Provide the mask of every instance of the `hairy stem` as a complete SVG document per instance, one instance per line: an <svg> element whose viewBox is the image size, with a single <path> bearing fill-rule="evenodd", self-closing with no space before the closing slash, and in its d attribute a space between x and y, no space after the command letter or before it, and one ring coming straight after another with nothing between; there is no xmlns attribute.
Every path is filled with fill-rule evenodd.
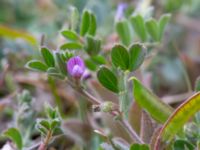
<svg viewBox="0 0 200 150"><path fill-rule="evenodd" d="M119 84L120 88L119 99L120 103L119 101L120 105L120 111L123 112L123 117L128 120L128 115L130 103L129 96L128 98L127 82L128 72L123 72L120 76L120 84L119 82L120 86Z"/></svg>
<svg viewBox="0 0 200 150"><path fill-rule="evenodd" d="M119 121L122 126L127 132L133 140L134 141L137 143L144 143L133 129L130 125L127 120L124 120L122 116L120 116L121 115L120 113L119 115L120 112L119 108L118 111L117 110L119 116L121 117L119 119ZM86 97L94 104L101 104L101 102L89 93L86 91L82 89L78 91L80 92ZM113 115L112 111L111 114L112 115Z"/></svg>
<svg viewBox="0 0 200 150"><path fill-rule="evenodd" d="M79 117L82 121L83 122L87 122L87 101L84 100L86 99L81 96L79 103L78 101L79 107L79 111L78 109L79 113Z"/></svg>
<svg viewBox="0 0 200 150"><path fill-rule="evenodd" d="M39 150L46 150L49 143L52 137L52 130L49 130L47 135L45 139L40 145L38 149Z"/></svg>
<svg viewBox="0 0 200 150"><path fill-rule="evenodd" d="M124 126L124 130L125 128L127 132L133 140L137 143L143 144L144 143L141 139L133 129L130 125L127 120L121 119L119 121L122 126L123 128Z"/></svg>
<svg viewBox="0 0 200 150"><path fill-rule="evenodd" d="M84 96L93 104L98 104L96 105L101 104L101 102L89 93L85 90L81 88L78 90L83 96Z"/></svg>

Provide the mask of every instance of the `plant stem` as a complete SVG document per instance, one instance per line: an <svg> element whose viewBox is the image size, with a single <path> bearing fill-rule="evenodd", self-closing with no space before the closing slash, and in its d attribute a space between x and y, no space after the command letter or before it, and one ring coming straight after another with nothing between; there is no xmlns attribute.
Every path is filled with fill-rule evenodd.
<svg viewBox="0 0 200 150"><path fill-rule="evenodd" d="M50 141L52 137L52 130L49 130L47 135L45 139L40 145L38 149L39 150L46 150L49 142L50 142Z"/></svg>
<svg viewBox="0 0 200 150"><path fill-rule="evenodd" d="M89 93L85 90L81 88L78 90L83 96L87 97L85 98L89 98L87 99L93 104L97 104L95 105L101 104L101 102Z"/></svg>
<svg viewBox="0 0 200 150"><path fill-rule="evenodd" d="M36 143L30 147L26 147L25 150L34 150L38 148L38 150L39 150L40 145L42 147L41 145L42 145L43 144L44 145L43 141L42 144L40 143L42 142L37 142L39 143ZM64 136L64 134L60 134L52 137L53 139L54 140L61 137L62 136Z"/></svg>
<svg viewBox="0 0 200 150"><path fill-rule="evenodd" d="M127 82L128 72L122 72L121 76L120 74L120 78L119 87L120 85L119 89L120 87L119 99L120 107L120 111L123 112L123 117L128 120L128 115L130 103L130 101L128 97Z"/></svg>
<svg viewBox="0 0 200 150"><path fill-rule="evenodd" d="M79 118L83 121L81 122L85 122L87 120L86 115L87 117L87 101L85 101L85 98L81 97L79 103L78 101L79 107Z"/></svg>
<svg viewBox="0 0 200 150"><path fill-rule="evenodd" d="M123 126L125 130L126 128L126 130L133 140L137 143L143 144L144 143L141 139L133 129L130 125L127 120L119 119L119 121L122 126L122 128Z"/></svg>
<svg viewBox="0 0 200 150"><path fill-rule="evenodd" d="M114 143L110 137L108 137L108 140L114 149L115 150L121 150L117 147L116 147Z"/></svg>
<svg viewBox="0 0 200 150"><path fill-rule="evenodd" d="M120 116L119 121L122 126L128 133L133 140L137 143L144 143L133 129L130 125L127 120L122 119L122 116L121 118ZM91 95L86 91L82 89L83 90L79 90L79 92L80 92L89 99L90 99L90 101L94 104L100 104L101 102L97 99ZM119 109L118 112L120 113ZM112 112L111 114L113 115Z"/></svg>

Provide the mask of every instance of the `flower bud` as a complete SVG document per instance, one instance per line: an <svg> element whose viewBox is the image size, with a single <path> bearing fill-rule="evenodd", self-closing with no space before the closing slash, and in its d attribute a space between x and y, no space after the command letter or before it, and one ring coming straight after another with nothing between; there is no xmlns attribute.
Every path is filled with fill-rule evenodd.
<svg viewBox="0 0 200 150"><path fill-rule="evenodd" d="M91 78L92 77L90 73L86 70L83 74L81 78L83 79L81 80L86 80Z"/></svg>
<svg viewBox="0 0 200 150"><path fill-rule="evenodd" d="M104 112L109 112L113 111L114 107L114 104L112 102L108 101L107 101L103 103L102 103L100 107L101 107L101 111Z"/></svg>

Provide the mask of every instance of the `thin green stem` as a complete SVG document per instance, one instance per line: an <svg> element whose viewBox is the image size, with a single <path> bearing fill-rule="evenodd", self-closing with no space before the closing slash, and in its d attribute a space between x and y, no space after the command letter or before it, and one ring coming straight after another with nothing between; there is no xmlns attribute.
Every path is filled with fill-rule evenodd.
<svg viewBox="0 0 200 150"><path fill-rule="evenodd" d="M123 112L123 117L128 120L128 114L129 110L130 102L128 94L128 88L127 84L128 72L122 72L120 76L119 89L120 87L119 99L120 107L120 111Z"/></svg>
<svg viewBox="0 0 200 150"><path fill-rule="evenodd" d="M79 103L79 118L83 121L81 122L85 122L87 119L86 120L87 110L87 101L84 101L86 100L82 97L81 97L78 103Z"/></svg>

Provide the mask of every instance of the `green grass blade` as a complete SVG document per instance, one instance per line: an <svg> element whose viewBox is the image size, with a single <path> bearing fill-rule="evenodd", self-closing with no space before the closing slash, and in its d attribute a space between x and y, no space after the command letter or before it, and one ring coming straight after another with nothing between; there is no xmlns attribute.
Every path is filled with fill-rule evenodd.
<svg viewBox="0 0 200 150"><path fill-rule="evenodd" d="M36 38L32 35L26 32L20 30L16 30L5 26L0 25L0 37L5 37L9 38L14 39L20 38L25 40L31 44L34 45L38 44L37 43L37 42Z"/></svg>

